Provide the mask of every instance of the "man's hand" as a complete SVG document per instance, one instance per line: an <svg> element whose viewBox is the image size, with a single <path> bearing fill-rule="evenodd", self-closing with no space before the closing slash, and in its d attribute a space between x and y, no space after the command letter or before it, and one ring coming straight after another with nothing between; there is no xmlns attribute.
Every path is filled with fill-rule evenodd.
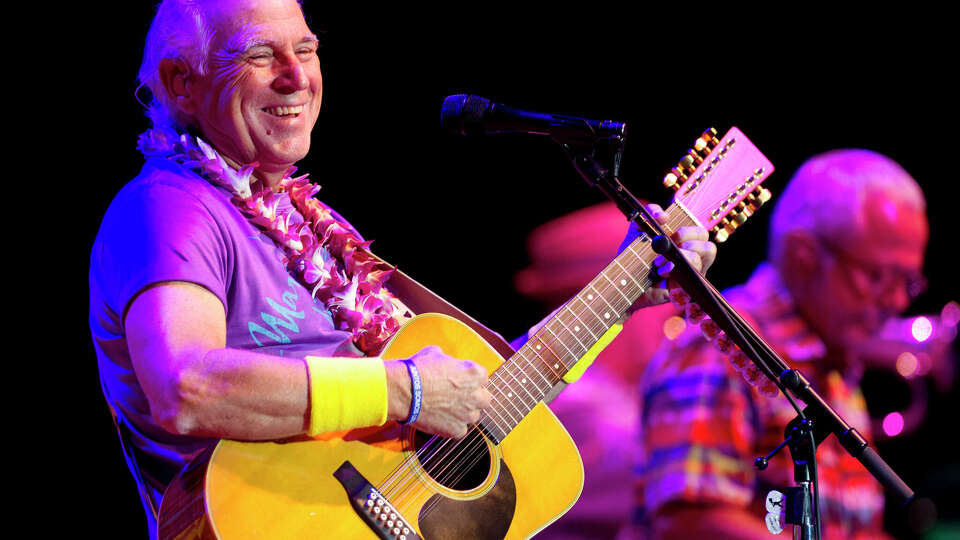
<svg viewBox="0 0 960 540"><path fill-rule="evenodd" d="M707 231L701 227L680 227L671 235L671 239L676 243L683 255L699 273L704 274L714 262L716 255L716 245L710 241ZM669 301L669 292L665 281L657 285L648 288L630 308L631 312L641 308L664 303ZM674 265L662 256L658 256L653 262L653 269L658 276L666 280L669 276ZM667 215L658 205L653 204L646 206L651 215L662 225L667 225ZM639 235L639 227L632 222L626 238L621 245L621 249L625 248L634 239Z"/></svg>
<svg viewBox="0 0 960 540"><path fill-rule="evenodd" d="M479 421L481 410L490 407L492 396L484 387L488 380L487 371L483 366L468 360L458 360L446 354L437 346L429 346L422 349L410 358L416 366L422 380L423 399L419 419L412 424L419 430L445 437L456 438L464 436L470 427ZM406 365L401 361L387 361L386 365L388 381L389 419L404 420L409 416L411 401L411 383Z"/></svg>

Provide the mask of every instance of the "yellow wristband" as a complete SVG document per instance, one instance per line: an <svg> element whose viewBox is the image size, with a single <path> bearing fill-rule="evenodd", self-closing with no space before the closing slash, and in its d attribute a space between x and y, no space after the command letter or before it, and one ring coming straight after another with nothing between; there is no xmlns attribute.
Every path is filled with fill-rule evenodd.
<svg viewBox="0 0 960 540"><path fill-rule="evenodd" d="M312 436L321 433L371 426L382 425L387 420L387 382L384 364L381 358L331 358L306 356L305 360L307 368L310 399L310 418L308 434Z"/></svg>
<svg viewBox="0 0 960 540"><path fill-rule="evenodd" d="M602 350L606 348L620 332L624 326L618 322L608 329L594 345L587 352L562 378L566 383L572 383L578 380L599 354Z"/></svg>

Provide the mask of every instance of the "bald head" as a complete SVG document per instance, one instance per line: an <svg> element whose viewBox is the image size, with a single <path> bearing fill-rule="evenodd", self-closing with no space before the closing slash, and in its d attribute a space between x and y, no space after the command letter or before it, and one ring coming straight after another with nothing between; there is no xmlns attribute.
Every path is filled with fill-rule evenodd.
<svg viewBox="0 0 960 540"><path fill-rule="evenodd" d="M907 226L919 242L925 244L927 236L924 195L916 182L898 163L883 155L868 150L846 149L832 151L812 157L799 168L783 193L779 196L772 218L770 232L770 260L779 266L790 261L785 249L784 238L794 231L806 231L822 238L834 239L848 247L853 247L867 236Z"/></svg>

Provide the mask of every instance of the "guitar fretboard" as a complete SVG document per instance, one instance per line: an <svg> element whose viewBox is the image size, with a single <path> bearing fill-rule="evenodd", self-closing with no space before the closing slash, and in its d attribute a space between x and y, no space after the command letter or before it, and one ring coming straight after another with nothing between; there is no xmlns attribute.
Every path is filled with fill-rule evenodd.
<svg viewBox="0 0 960 540"><path fill-rule="evenodd" d="M480 425L498 445L533 408L589 350L615 324L626 314L629 308L652 283L650 270L656 255L647 236L641 235L620 253L605 269L553 315L513 356L502 364L491 376L487 386L493 397L492 406L481 416ZM668 223L665 229L671 232L682 226L696 223L675 203L667 209Z"/></svg>

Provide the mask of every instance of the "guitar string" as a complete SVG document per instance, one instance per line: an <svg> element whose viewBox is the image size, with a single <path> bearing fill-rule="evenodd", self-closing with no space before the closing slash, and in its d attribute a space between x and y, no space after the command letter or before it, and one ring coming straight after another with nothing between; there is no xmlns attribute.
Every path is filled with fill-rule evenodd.
<svg viewBox="0 0 960 540"><path fill-rule="evenodd" d="M462 479L465 475L474 470L474 468L483 458L487 456L487 452L483 452L481 451L479 455L472 458L470 463L466 467L462 468L457 477L453 482L453 486ZM642 293L652 282L648 275L646 278L647 286L643 286L634 280L632 280L634 284L640 287L639 292L635 293L638 298ZM437 500L422 509L420 514L425 515L429 514L440 501ZM586 324L581 320L580 316L586 313L582 308L579 313L571 308L570 311L574 318L581 322L581 324ZM650 267L645 264L641 257L638 261L642 267L649 271ZM619 263L618 265L623 272L631 272L620 264ZM601 325L601 327L605 326L602 319L596 319ZM588 307L588 305L584 303L584 307ZM631 301L627 306L632 305ZM567 303L569 304L573 302L572 301ZM630 295L634 294L632 291Z"/></svg>
<svg viewBox="0 0 960 540"><path fill-rule="evenodd" d="M486 445L481 438L478 443L477 443L472 451L470 450L468 445L466 448L461 448L458 454L462 455L464 451L470 451L478 456L474 458L470 461L474 464L470 464L467 468L463 469L463 471L456 475L457 477L455 482L457 482L470 470L472 470L475 465L475 463L481 459L488 454L483 447ZM577 313L572 304L573 301L569 302L566 307L568 312L574 316L579 322L584 323L582 317L586 312L584 308L588 309L592 312L593 311L586 302L583 302L582 298L577 297L577 299L580 299L583 307L580 309L580 313ZM510 372L509 367L513 367L508 364L508 368L505 370L507 374L516 379L514 374ZM636 280L632 278L631 272L627 271L623 273L631 277L631 281L633 281L636 285ZM450 474L442 474L438 475L435 474L433 475L450 478ZM557 319L562 325L562 321L559 317L563 315L563 312L561 311L558 316ZM621 270L628 270L624 268L622 264L617 263ZM461 461L457 460L458 456L454 456L454 463L458 463ZM433 455L429 456L432 457L441 450L438 448ZM529 360L524 355L520 357L529 362ZM441 483L449 483L441 477ZM608 291L610 287L604 286L605 291L604 292ZM430 459L428 458L426 461L427 464L426 469L429 464ZM462 441L458 441L461 447L463 446ZM607 296L605 294L601 294L601 297ZM640 260L642 264L642 255ZM476 452L479 448L480 452ZM501 376L504 380L506 378ZM550 333L553 333L552 329ZM446 470L441 472L447 472ZM596 317L595 312L594 315ZM632 245L631 248L632 250ZM598 321L601 322L603 321ZM534 405L535 407L535 402Z"/></svg>
<svg viewBox="0 0 960 540"><path fill-rule="evenodd" d="M516 378L514 374L507 369L507 370L500 371L502 370L497 370L494 374L494 375L499 377L500 378L505 379L503 372L508 372L506 373L515 379ZM529 358L528 358L524 355L521 354L520 357L528 363L528 365L531 365L530 362ZM542 378L543 376L542 372L538 369L535 368L535 370ZM551 388L555 383L551 383L551 382L545 379L544 379L548 384ZM538 386L538 390L542 393L545 394L546 392ZM506 366L509 368L511 365L511 363L507 363L503 365ZM559 314L562 314L562 310L557 310L561 313ZM564 307L566 307L569 309L570 306L568 305ZM556 356L559 358L559 355L553 354ZM525 390L528 394L529 396L529 391ZM534 404L535 406L536 401L539 401L539 399L535 401ZM589 306L588 305L584 303L585 306ZM533 397L534 396L530 396L532 400ZM579 315L578 318L580 318ZM572 353L571 353L572 355L574 354ZM501 431L503 431L502 428Z"/></svg>
<svg viewBox="0 0 960 540"><path fill-rule="evenodd" d="M466 439L458 441L459 451L453 456L448 455L442 456L447 460L442 470L431 475L443 485L450 487L456 486L463 477L475 468L479 461L485 458L489 460L494 457L486 450L486 444L478 432L473 432L469 438L473 440ZM440 501L435 501L424 506L420 515L425 515L431 512L433 508ZM463 459L466 453L468 458ZM451 465L455 468L450 469Z"/></svg>
<svg viewBox="0 0 960 540"><path fill-rule="evenodd" d="M453 474L456 474L457 478L453 481L456 482L460 481L464 475L468 473L476 464L479 460L486 456L488 453L485 448L486 444L483 440L482 436L479 436L479 441L475 444L473 444L473 449L468 446L459 449L458 456L454 456L454 460L452 462L454 466L458 463L462 463L458 459L464 452L469 451L477 456L471 459L471 464L467 467L462 469L462 472L457 473L455 470ZM584 323L581 316L585 314L587 310L593 312L592 308L590 308L588 303L584 302L582 298L578 296L571 300L565 307L567 312L574 316L579 322ZM440 482L441 484L445 483L449 483L451 476L449 469L449 465L445 465L444 470L439 471L439 474L435 472L430 477L441 476ZM425 461L428 462L435 456L441 452L445 446L449 446L451 439L444 439L444 444L442 444L437 448L433 452ZM630 271L630 270L623 268L623 265L615 261L617 266L620 266L623 275L629 276L631 280L635 285L639 285L633 277L631 272L638 272L635 270ZM603 292L599 296L605 300L606 294L603 293L608 293L611 288L619 290L612 282L608 285L602 285ZM572 305L573 301L579 299L583 307L580 309L579 313L575 310L574 310ZM642 258L645 255L649 256L649 253L642 254L638 254L634 254L639 256L637 260L644 267L648 270L650 269L642 262L644 262ZM428 446L433 446L428 443L416 454L419 456L425 454L424 450L429 450ZM562 326L562 321L558 318L563 315L563 310L561 310L555 318ZM455 440L458 445L463 446L463 441L467 439L458 439L460 440ZM569 349L562 339L558 339L565 348ZM668 224L672 229L676 228L676 224L670 223ZM520 355L526 362L530 363L530 360L524 356ZM550 332L555 335L557 334L551 329ZM515 378L513 374L508 372L509 375ZM609 276L603 276L609 281ZM539 370L536 370L538 374L542 375ZM394 492L397 490L393 489L389 492ZM505 378L501 375L499 375L501 379ZM601 292L597 291L594 287L594 292ZM494 373L499 374L500 370ZM683 221L682 215L680 221ZM638 297L642 292L637 294ZM597 321L602 324L601 320ZM504 431L501 427L500 431ZM415 464L411 463L410 464L415 466ZM428 468L425 465L424 469ZM612 267L613 263L609 266ZM595 313L592 314L596 317ZM430 472L428 469L428 475ZM673 219L670 220L672 223ZM534 402L534 406L536 405ZM433 440L429 441L432 442Z"/></svg>
<svg viewBox="0 0 960 540"><path fill-rule="evenodd" d="M464 475L468 473L475 466L477 462L488 454L486 450L486 444L478 429L477 431L478 437L470 437L469 432L465 438L459 439L447 439L436 437L434 437L410 458L408 458L407 463L402 464L398 469L409 468L415 468L416 465L413 460L423 456L432 450L430 456L425 459L421 459L422 464L423 462L429 463L431 459L438 456L447 446L448 448L453 440L454 448L456 448L459 444L461 447L454 458L450 463L445 464L443 470L431 473L425 464L423 468L436 480L436 475L441 477L440 484L449 483L452 475L456 475L456 479L454 479L454 485L462 479ZM582 324L585 324L580 315L585 315L587 310L591 311L596 319L596 314L587 302L586 302L578 295L572 299L564 306L569 313ZM458 458L468 451L477 456L470 459L471 462L467 468L461 468L459 474L456 469L452 472L448 469L452 466L456 466L461 462ZM630 277L630 280L636 285L640 285L633 276L633 273L637 272L639 269L632 270L624 268L616 259L607 267L609 268L615 265L620 266L623 275ZM602 285L603 292L597 291L595 287L591 287L596 292L601 293L598 295L606 301L606 294L611 288L620 291L611 281L605 271L603 277L610 282L609 285ZM682 214L682 212L678 212L679 216L670 216L668 220L668 226L671 230L676 228L679 223L674 223L674 221L682 222L686 218ZM399 482L396 481L397 475L394 475L394 485L388 487L383 491L380 492L386 496L389 493L395 493L399 487L402 487L403 479ZM644 255L649 256L649 249L647 249L648 253L635 254L636 258L634 261L629 261L632 263L638 262L648 271L649 267L644 264L643 257ZM582 307L579 312L575 311L572 305L575 300L580 300ZM564 314L564 310L562 308L554 318L556 321L560 322L562 326L565 326L560 318ZM556 341L558 341L576 358L576 354L572 352L562 338L557 338ZM506 366L505 372L516 380L515 374L509 372L510 366L508 364L504 364ZM500 379L506 380L499 368L498 370L494 372L494 376L499 376ZM523 355L518 354L518 356L532 366L530 359ZM436 449L431 448L435 443L436 439L442 439L441 443ZM468 446L461 444L469 438L472 439L479 439L479 441L472 441L468 442ZM543 374L539 370L535 369L535 370L542 378ZM550 333L557 337L555 332L551 329L549 329ZM500 426L497 426L501 432L504 431ZM599 323L603 324L603 321L597 318ZM529 397L533 397L527 390L527 392ZM411 470L411 472L416 473L416 470ZM554 354L555 357L560 358L558 355ZM387 485L392 483L388 480ZM538 386L538 390L542 391ZM444 456L444 458L448 458L448 456ZM582 341L580 344L583 347ZM515 422L515 425L520 422ZM522 415L525 416L527 412ZM637 296L642 293L641 291Z"/></svg>
<svg viewBox="0 0 960 540"><path fill-rule="evenodd" d="M494 375L500 378L503 378L501 371L498 369L499 370L495 371ZM545 378L544 379L548 384L548 388L554 386L552 385L556 383L555 382L551 382ZM520 357L527 361L529 365L532 365L527 357L523 355L520 355ZM535 368L534 370L542 377L544 377L541 371L540 370ZM507 430L502 429L502 427L498 425L497 426L497 427L501 432L505 432ZM502 401L502 397L503 395L501 391L500 396L501 397L497 397L498 401ZM560 359L561 357L555 353L554 354L551 349L552 354L557 358ZM495 385L494 384L493 389L496 390L500 389L500 387ZM512 364L511 363L507 363L504 365L508 366ZM498 417L499 416L503 419L502 414L501 416L498 412ZM549 350L549 345L544 342L545 346L546 344ZM514 423L518 423L519 422L514 419ZM544 365L548 363L544 361ZM546 393L541 390L540 391L545 394ZM522 419L522 415L521 415L521 421ZM497 412L495 409L494 412ZM556 376L556 374L553 375ZM538 388L539 390L539 385Z"/></svg>
<svg viewBox="0 0 960 540"><path fill-rule="evenodd" d="M613 263L619 266L624 272L620 275L625 275L629 277L633 283L639 287L641 292L637 296L643 292L651 283L648 275L646 281L649 282L645 285L642 285L636 282L633 276L636 272L636 271L625 268L620 264L619 260L615 259ZM469 465L465 471L459 475L457 481L466 473L466 471L472 470L479 458L481 460L483 456L481 456L473 460L473 464ZM571 305L574 300L580 300L582 304L592 312L593 311L585 301L584 303L582 299L579 294L570 301ZM573 315L575 319L582 323L584 322L577 313L577 312L572 309L569 309L569 312ZM569 329L563 323L560 317L562 314L561 312L556 318L557 321L567 329L569 334ZM605 271L603 277L609 280L609 274ZM642 256L637 259L642 262L643 258ZM633 244L630 247L631 251L633 248ZM429 509L424 509L425 512L429 511ZM620 285L625 285L622 281ZM570 308L569 305L564 307ZM594 312L594 316L596 317L596 313Z"/></svg>
<svg viewBox="0 0 960 540"><path fill-rule="evenodd" d="M593 310L588 303L584 302L581 296L577 295L563 307L565 307L567 312L573 315L575 319L586 327L596 341L596 335L593 335L592 331L589 330L589 326L585 324L581 317L572 308L571 304L576 300L580 300L581 304L592 312L596 318L596 314ZM633 276L637 272L634 270L629 270L625 268L620 263L618 259L614 259L613 263L610 266L614 264L618 265L624 271L623 274L630 278L633 283L639 287L641 292L638 295L649 286L649 284L643 285L637 283ZM701 203L703 198L704 199L707 197L708 193L702 190L692 195L688 200L687 203L691 208L695 208L697 204ZM562 325L569 335L573 335L576 339L576 334L570 332L566 324L564 324L561 317L564 313L558 309L559 313L554 319ZM467 471L472 470L474 465L470 465L460 474L455 482L458 482ZM519 354L517 355L530 365L532 365L530 361L525 355ZM477 460L482 459L486 452L480 452L481 455L473 460L475 465ZM679 211L679 221L684 221L685 217L682 211ZM508 374L516 381L516 376L511 372L507 369ZM605 270L602 276L609 281L609 276ZM673 230L677 229L677 225L669 225L672 231ZM674 216L671 215L668 220L668 222L672 222ZM643 261L642 254L637 260ZM556 336L556 333L551 329L550 332ZM484 445L482 439L480 442L481 446ZM631 244L630 249L632 250L634 244ZM563 344L563 339L558 340ZM539 374L540 374L539 370L534 370ZM651 281L648 276L647 282ZM609 288L604 287L605 291ZM602 299L606 296L601 295ZM564 343L565 348L569 349ZM643 255L650 255L648 253ZM600 321L600 322L602 327L602 321ZM650 270L647 267L646 270ZM579 341L578 337L577 339L578 343ZM483 450L482 446L480 450ZM581 341L581 346L583 346ZM534 407L536 404L534 402ZM622 285L626 284L621 283Z"/></svg>
<svg viewBox="0 0 960 540"><path fill-rule="evenodd" d="M469 465L460 473L453 472L457 477L453 482L458 482L468 471L472 469L476 462L488 454L485 448L485 444L481 438L476 441L476 444L470 444L464 445L462 440L458 440L456 444L459 448L457 454L453 456L443 456L455 465L464 461L461 458L466 451L477 456L470 460L473 463ZM511 363L505 363L503 369L498 369L494 374L495 378L499 378L504 382L508 382L508 387L513 386L509 384L508 376L516 380L516 375L512 372L516 370L511 368L518 367ZM449 484L449 480L452 476L449 472L449 466L446 466L439 471L435 471L430 476L438 477L441 484ZM525 390L533 403L532 406L525 402L526 412L521 414L520 421L541 399L533 400L533 395L530 395L528 390ZM425 462L425 468L429 469L430 465L430 457ZM544 396L546 392L538 387L538 389ZM505 430L498 426L501 432L505 432ZM520 422L516 419L514 425ZM571 308L568 304L567 309ZM475 439L478 437L469 437ZM575 312L573 316L577 316ZM530 361L523 357L528 362ZM518 396L523 396L518 393ZM543 379L548 382L547 379ZM501 396L503 395L501 391Z"/></svg>
<svg viewBox="0 0 960 540"><path fill-rule="evenodd" d="M469 445L464 446L462 440L458 442L461 447L459 453L452 458L454 464L463 463L460 458L465 451L475 455L470 461L466 468L462 468L460 472L454 471L455 478L453 479L454 485L461 480L463 476L473 469L477 462L489 454L484 447L486 443L481 439L477 439L476 443L472 449ZM579 323L586 325L586 321L583 320L588 309L595 317L596 322L600 324L602 329L604 326L602 320L598 318L588 304L581 299L581 306L578 311L572 301L567 304L565 311L574 317ZM438 475L435 473L430 476L440 476L440 484L450 484L449 480L451 476L448 471L444 470L443 473L448 473ZM608 296L609 290L614 287L604 284L602 296ZM514 374L509 369L512 365L508 364L506 371L509 376L516 378ZM648 272L649 267L645 265L642 259L639 262L641 267L645 268ZM618 264L621 270L620 274L623 275L626 270L622 264ZM563 310L558 314L561 318L564 314ZM529 411L533 407L527 407ZM636 281L632 279L633 283L636 284ZM637 296L642 293L636 292ZM627 303L624 307L629 306ZM541 393L544 393L541 388ZM431 461L428 458L427 462ZM471 437L475 439L476 437Z"/></svg>
<svg viewBox="0 0 960 540"><path fill-rule="evenodd" d="M469 464L457 474L453 484L447 483L447 485L455 485L466 474L470 471L472 471L479 460L485 457L489 460L488 452L482 451L472 459L470 464ZM568 306L570 314L576 319L583 323L582 316L586 313L582 307L578 313L576 309L573 309L573 306ZM425 515L429 513L432 509L432 507L439 503L439 500L434 503L424 507L421 512ZM588 307L588 305L582 302L584 308ZM605 292L609 291L609 287L605 287ZM478 441L482 445L484 444L482 440ZM622 270L626 270L620 264ZM639 296L640 292L635 294ZM456 463L460 463L460 461L456 461Z"/></svg>

